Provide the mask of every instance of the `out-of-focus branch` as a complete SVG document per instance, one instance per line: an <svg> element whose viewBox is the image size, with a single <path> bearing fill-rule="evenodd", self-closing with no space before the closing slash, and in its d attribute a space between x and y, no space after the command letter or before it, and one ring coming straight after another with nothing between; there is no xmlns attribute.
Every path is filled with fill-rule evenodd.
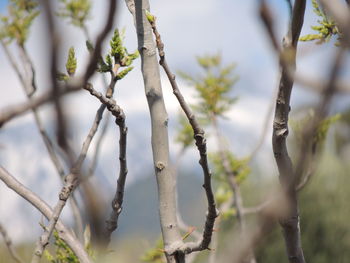
<svg viewBox="0 0 350 263"><path fill-rule="evenodd" d="M48 226L44 230L42 235L37 243L34 254L32 259L32 263L39 262L43 252L48 243L56 223L68 199L71 195L75 188L78 186L80 177L81 169L91 142L98 128L100 122L102 118L103 112L106 106L105 105L101 105L97 113L93 124L84 142L80 153L77 159L71 169L69 174L65 178L63 187L60 192L59 196L59 200L54 209L53 215L49 220Z"/></svg>
<svg viewBox="0 0 350 263"><path fill-rule="evenodd" d="M337 79L344 61L345 49L344 47L340 47L337 51L331 66L328 81L325 85L322 93L322 97L320 102L315 112L315 116L309 125L306 126L303 132L303 142L300 148L298 156L298 161L295 170L295 179L296 183L300 182L301 177L304 172L306 164L308 159L311 159L312 164L311 168L311 172L308 173L304 179L305 180L309 180L310 176L312 175L315 168L314 165L315 160L318 156L317 155L317 149L318 143L315 139L318 131L318 129L324 119L327 115L333 95L337 92L335 84ZM308 155L312 155L309 158Z"/></svg>
<svg viewBox="0 0 350 263"><path fill-rule="evenodd" d="M249 231L243 240L240 238L235 240L237 245L233 250L230 246L230 251L224 256L229 258L231 262L235 263L239 263L243 262L251 252L252 249L256 249L260 243L265 241L268 234L273 230L277 223L277 220L282 217L286 214L288 209L288 205L283 195L279 193L274 193L274 201L271 201L265 208L261 210L257 218L257 227L251 229L254 230Z"/></svg>
<svg viewBox="0 0 350 263"><path fill-rule="evenodd" d="M58 49L60 40L56 30L56 26L53 19L54 15L52 9L52 5L51 1L41 1L44 11L46 18L46 23L47 31L49 39L50 47L49 49L51 57L50 66L50 73L52 89L51 90L54 98L53 100L56 113L56 128L58 145L72 158L73 157L69 150L67 139L67 133L68 129L67 124L62 105L61 97L57 96L59 92L59 87L57 77L57 63L59 51Z"/></svg>
<svg viewBox="0 0 350 263"><path fill-rule="evenodd" d="M30 203L44 215L48 219L53 216L53 211L48 204L39 197L34 193L19 182L2 167L0 165L0 180L4 182L7 186ZM79 259L81 263L92 263L92 261L87 254L82 245L78 240L71 232L71 231L66 228L60 220L57 220L56 228L61 239L69 246Z"/></svg>
<svg viewBox="0 0 350 263"><path fill-rule="evenodd" d="M114 18L117 11L117 2L119 1L113 0L109 0L109 3L107 19L104 27L101 32L97 37L95 44L94 49L90 57L86 70L84 74L83 81L84 84L88 81L95 71L98 60L101 55L102 46L103 42L110 31L112 29L113 25Z"/></svg>
<svg viewBox="0 0 350 263"><path fill-rule="evenodd" d="M309 77L303 75L299 73L296 73L295 78L295 82L302 86L302 88L313 91L321 94L324 87L324 83L326 83L326 80L320 80L321 77L317 79L313 79ZM342 81L338 79L333 85L334 85L337 92L346 95L350 94L350 84Z"/></svg>
<svg viewBox="0 0 350 263"><path fill-rule="evenodd" d="M219 243L219 235L218 231L220 228L221 223L222 219L222 214L229 210L232 206L233 205L233 201L232 199L228 199L227 201L222 203L219 207L219 211L221 212L221 215L219 215L215 222L214 228L216 231L213 236L212 239L208 263L216 263L217 261L217 251Z"/></svg>
<svg viewBox="0 0 350 263"><path fill-rule="evenodd" d="M179 88L175 79L175 75L171 71L166 61L164 50L164 45L157 30L155 22L155 17L150 14L147 14L154 34L156 38L157 47L159 52L160 59L159 63L163 68L166 73L172 87L173 92L192 127L197 148L200 155L200 160L199 162L202 168L204 180L203 186L205 190L207 198L208 208L202 239L197 242L197 246L190 245L187 249L185 244L182 249L187 253L208 249L211 240L215 219L219 215L216 206L211 184L211 174L208 163L206 141L204 131L200 125L188 104L186 102Z"/></svg>
<svg viewBox="0 0 350 263"><path fill-rule="evenodd" d="M0 223L0 233L2 236L9 252L11 256L16 263L24 263L24 262L18 255L13 246L11 238L8 235L6 230L4 226Z"/></svg>
<svg viewBox="0 0 350 263"><path fill-rule="evenodd" d="M93 156L88 169L88 176L92 176L95 172L97 165L98 159L100 152L103 140L105 137L106 136L109 125L109 121L110 115L108 114L105 119L104 121L104 125L102 126L101 131L98 138L97 138L94 150Z"/></svg>
<svg viewBox="0 0 350 263"><path fill-rule="evenodd" d="M12 54L8 48L8 47L1 38L0 41L0 42L10 63L21 83L24 87L26 84L24 78L17 64L15 59L12 55Z"/></svg>
<svg viewBox="0 0 350 263"><path fill-rule="evenodd" d="M257 154L263 145L267 135L270 125L270 120L271 120L274 108L278 90L277 88L275 92L274 92L266 114L264 119L262 131L255 146L252 151L248 156L251 162L254 158Z"/></svg>
<svg viewBox="0 0 350 263"><path fill-rule="evenodd" d="M267 4L262 0L260 10L261 17L266 27L268 33L274 46L280 57L280 62L282 70L278 94L276 102L275 115L273 125L273 150L280 176L280 181L283 189L288 201L289 207L289 213L279 220L283 229L289 262L298 263L304 263L305 261L301 244L299 221L299 211L296 191L295 176L292 162L289 156L286 143L286 139L288 135L288 120L290 108L290 98L294 80L294 76L296 65L296 53L297 45L303 23L306 3L306 0L295 0L292 15L287 35L283 38L283 49L280 49L273 31L272 20Z"/></svg>
<svg viewBox="0 0 350 263"><path fill-rule="evenodd" d="M0 114L0 127L10 120L23 114L30 110L37 108L47 103L53 101L54 97L51 91L48 91L36 97L32 97L26 102L17 104L17 105L10 106L6 109L1 111ZM81 86L77 85L76 80L71 80L72 85L68 85L62 88L57 95L59 97L67 94L81 89ZM78 82L80 82L79 79Z"/></svg>
<svg viewBox="0 0 350 263"><path fill-rule="evenodd" d="M34 98L26 103L22 103L11 107L4 111L0 112L0 127L6 122L22 114L31 109L36 108L46 103L56 99L69 92L78 90L85 85L95 71L97 63L101 53L102 48L102 44L108 34L112 28L115 15L117 8L117 1L113 0L109 0L109 10L106 22L104 27L100 34L98 35L95 46L90 56L90 59L87 66L82 78L72 78L63 88L59 87L57 94L53 95L51 91L45 93L39 97ZM43 1L44 3L48 1Z"/></svg>
<svg viewBox="0 0 350 263"><path fill-rule="evenodd" d="M27 96L30 97L35 93L37 89L36 82L36 74L35 70L34 65L24 45L18 45L20 53L20 57L22 58L23 62L23 66L25 69L26 75L24 88L26 89Z"/></svg>

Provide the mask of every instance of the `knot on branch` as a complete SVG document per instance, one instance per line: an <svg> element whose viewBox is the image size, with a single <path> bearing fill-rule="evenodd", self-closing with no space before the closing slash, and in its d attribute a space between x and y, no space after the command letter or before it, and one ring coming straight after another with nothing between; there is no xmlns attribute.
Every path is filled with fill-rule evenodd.
<svg viewBox="0 0 350 263"><path fill-rule="evenodd" d="M70 187L64 186L61 191L59 195L59 199L63 201L66 201L68 198L70 194L70 191L71 193Z"/></svg>
<svg viewBox="0 0 350 263"><path fill-rule="evenodd" d="M287 218L283 218L279 220L280 224L285 228L287 228L291 230L293 229L297 229L299 226L299 215L297 214Z"/></svg>
<svg viewBox="0 0 350 263"><path fill-rule="evenodd" d="M284 128L276 130L276 135L279 137L287 137L289 132L287 128Z"/></svg>
<svg viewBox="0 0 350 263"><path fill-rule="evenodd" d="M165 166L162 162L158 162L156 165L156 169L159 171L162 171L165 167Z"/></svg>

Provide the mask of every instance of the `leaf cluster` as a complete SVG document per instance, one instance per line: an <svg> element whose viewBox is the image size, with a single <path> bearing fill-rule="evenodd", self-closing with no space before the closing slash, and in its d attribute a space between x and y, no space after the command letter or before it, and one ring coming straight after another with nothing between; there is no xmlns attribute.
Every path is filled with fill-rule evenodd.
<svg viewBox="0 0 350 263"><path fill-rule="evenodd" d="M239 184L250 174L251 170L248 164L249 163L249 159L248 158L240 159L236 158L232 152L230 151L226 151L225 154L227 158L229 161L230 169L231 171L234 175L238 184ZM223 164L222 159L219 153L213 153L215 154L210 154L210 160L213 166L213 172L214 178L218 179L220 181L226 181L226 178L223 178L223 175L226 174L225 168L224 168Z"/></svg>
<svg viewBox="0 0 350 263"><path fill-rule="evenodd" d="M198 102L193 107L196 112L204 119L210 119L212 115L223 117L237 99L237 98L229 96L233 86L238 80L237 76L234 76L232 72L235 68L234 64L226 66L222 66L222 59L220 54L215 55L210 55L199 57L197 57L197 62L204 72L204 74L194 77L184 72L179 72L179 75L191 85L193 85L197 94Z"/></svg>
<svg viewBox="0 0 350 263"><path fill-rule="evenodd" d="M47 260L51 263L78 263L80 262L78 258L69 247L63 240L59 238L57 231L56 230L53 234L55 240L54 244L55 248L55 254L53 255L47 250L44 251L44 254Z"/></svg>
<svg viewBox="0 0 350 263"><path fill-rule="evenodd" d="M59 11L57 13L58 16L65 18L67 18L71 24L78 27L83 28L86 26L86 21L90 18L91 8L91 1L89 0L60 0L61 4Z"/></svg>
<svg viewBox="0 0 350 263"><path fill-rule="evenodd" d="M318 3L317 0L312 0L313 10L316 15L322 19L323 20L318 20L316 21L320 24L316 26L311 26L312 29L318 32L317 34L310 34L300 37L299 41L308 41L319 40L315 43L320 44L329 41L333 35L337 35L339 40L341 34L340 33L338 28L336 24L333 20L329 18L321 8Z"/></svg>
<svg viewBox="0 0 350 263"><path fill-rule="evenodd" d="M194 133L192 128L189 122L186 117L182 114L179 114L178 125L179 126L176 137L175 138L175 142L176 142L182 145L183 149L187 149L189 147L193 145L194 137Z"/></svg>
<svg viewBox="0 0 350 263"><path fill-rule="evenodd" d="M41 13L37 10L38 2L34 0L10 0L8 7L8 16L0 16L0 39L4 40L6 44L10 43L14 40L21 46L23 46L28 37L30 27L34 19Z"/></svg>
<svg viewBox="0 0 350 263"><path fill-rule="evenodd" d="M338 113L323 120L321 122L318 126L314 137L314 139L313 137L314 143L323 143L325 140L328 133L330 127L339 120L341 119L341 114Z"/></svg>
<svg viewBox="0 0 350 263"><path fill-rule="evenodd" d="M315 145L322 145L324 142L328 133L330 127L336 122L341 119L341 113L340 115L339 113L332 116L326 118L322 120L316 128L315 132L312 139L312 144ZM303 137L303 132L307 124L312 122L312 118L313 119L315 114L313 110L310 110L301 120L297 121L290 121L291 126L295 134L295 137L298 143L303 143L304 135Z"/></svg>
<svg viewBox="0 0 350 263"><path fill-rule="evenodd" d="M55 253L54 255L52 254L47 250L44 251L44 255L49 262L52 263L78 263L80 262L78 258L69 247L59 236L57 231L54 231L53 235L55 240L54 245L55 249ZM93 257L93 251L91 247L91 237L90 228L88 225L85 229L84 234L84 242L85 250L88 252L89 256Z"/></svg>
<svg viewBox="0 0 350 263"><path fill-rule="evenodd" d="M102 73L110 72L114 74L116 79L121 79L125 77L133 68L131 65L134 60L139 57L139 53L137 50L132 53L128 53L127 49L123 44L123 34L120 34L118 29L116 29L112 38L110 42L110 52L106 55L105 59L102 58L99 60L98 71ZM121 67L127 67L119 72L115 72Z"/></svg>
<svg viewBox="0 0 350 263"><path fill-rule="evenodd" d="M164 263L164 255L163 248L164 246L162 238L159 238L156 243L155 247L145 252L145 253L141 258L141 259L143 262L154 263Z"/></svg>

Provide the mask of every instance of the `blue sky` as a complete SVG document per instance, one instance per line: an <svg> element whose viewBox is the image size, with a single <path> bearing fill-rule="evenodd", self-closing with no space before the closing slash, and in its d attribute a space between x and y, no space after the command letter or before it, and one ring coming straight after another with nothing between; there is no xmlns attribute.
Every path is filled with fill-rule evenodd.
<svg viewBox="0 0 350 263"><path fill-rule="evenodd" d="M279 73L278 61L257 15L257 0L177 0L153 0L151 10L158 18L158 26L164 42L168 63L174 71L181 70L191 74L199 73L194 56L221 52L224 62L237 64L236 72L240 78L234 89L234 95L240 98L238 102L228 114L228 120L221 122L232 150L239 155L244 155L250 152L258 140L263 123L277 85ZM33 187L46 200L52 204L56 201L60 183L50 162L32 119L31 115L27 114L6 125L0 133L0 142L5 146L0 150L0 162L22 182ZM130 165L128 182L130 183L152 172L149 119L146 101L143 92L142 78L139 69L140 61L136 61L134 70L118 85L117 92L118 103L122 106L127 116L127 123L129 127L129 143L128 154L130 163L137 161L138 165ZM82 92L66 99L73 106L66 109L72 124L72 145L79 149L99 103L88 94ZM332 54L333 43L317 46L312 43L300 43L298 66L303 74L317 78L327 70L327 62ZM37 69L39 93L48 87L48 65L45 57L46 51L45 24L40 16L33 25L27 47ZM26 100L15 75L0 48L0 60L2 64L0 68L0 93L7 96L0 96L0 108ZM112 125L102 149L101 162L99 168L101 184L113 185L116 181L103 171L114 171L118 168L115 156L118 152L114 126ZM60 23L60 29L66 40L59 45L65 53L62 57L62 70L68 48L74 45L78 58L78 71L86 61L86 50L82 32L65 23ZM13 218L8 211L27 205L0 183L0 221L7 221ZM131 52L136 48L136 37L132 19L124 5L124 1L121 2L117 26L126 28L125 44ZM288 19L288 9L285 0L270 0L276 24L276 31L281 40L287 27ZM175 127L178 109L177 102L173 96L167 79L162 72L162 81L171 128ZM96 35L103 22L106 1L94 1L93 16L97 18L87 23L92 36ZM313 94L296 86L292 96L292 110L301 105L314 99ZM274 171L269 133L265 141L263 152L258 158L269 165L268 169ZM303 34L311 32L310 27L317 19L312 12L309 0ZM44 107L40 112L45 124L53 135L51 107ZM16 237L26 237L18 226L20 217L10 224L10 233ZM193 94L187 84L179 79L179 83L186 97L191 101ZM186 154L187 163L191 166L196 154L193 150ZM28 218L39 218L38 214L27 208ZM96 88L101 88L101 80L95 77L94 81ZM209 150L216 148L215 143L209 139ZM176 144L171 150L174 156L179 148ZM0 9L8 2L0 0ZM70 215L68 210L64 216L66 220ZM28 230L27 237L34 236ZM349 97L344 97L345 103L349 101ZM173 128L170 133L172 139L174 134ZM27 222L20 222L24 228ZM35 231L40 231L39 226Z"/></svg>
<svg viewBox="0 0 350 263"><path fill-rule="evenodd" d="M1 10L6 7L8 1L4 0L0 0L0 10Z"/></svg>

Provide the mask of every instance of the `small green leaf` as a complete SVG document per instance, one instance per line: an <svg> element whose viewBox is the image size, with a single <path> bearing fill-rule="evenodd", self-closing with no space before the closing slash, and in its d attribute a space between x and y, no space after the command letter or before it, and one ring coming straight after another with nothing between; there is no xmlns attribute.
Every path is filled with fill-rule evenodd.
<svg viewBox="0 0 350 263"><path fill-rule="evenodd" d="M151 14L148 10L145 10L145 14L147 19L150 23L154 23L156 18L155 16Z"/></svg>
<svg viewBox="0 0 350 263"><path fill-rule="evenodd" d="M123 70L117 74L116 78L119 80L125 77L125 76L135 67L131 66L129 67L128 67Z"/></svg>
<svg viewBox="0 0 350 263"><path fill-rule="evenodd" d="M94 50L93 44L88 40L86 42L86 46L89 52L92 53Z"/></svg>
<svg viewBox="0 0 350 263"><path fill-rule="evenodd" d="M57 80L60 81L67 81L69 78L69 76L64 73L60 72L58 72L56 76Z"/></svg>
<svg viewBox="0 0 350 263"><path fill-rule="evenodd" d="M72 46L69 50L68 54L68 58L66 64L66 70L69 75L70 76L74 75L76 71L77 65L77 60L75 56L75 51L73 47Z"/></svg>

